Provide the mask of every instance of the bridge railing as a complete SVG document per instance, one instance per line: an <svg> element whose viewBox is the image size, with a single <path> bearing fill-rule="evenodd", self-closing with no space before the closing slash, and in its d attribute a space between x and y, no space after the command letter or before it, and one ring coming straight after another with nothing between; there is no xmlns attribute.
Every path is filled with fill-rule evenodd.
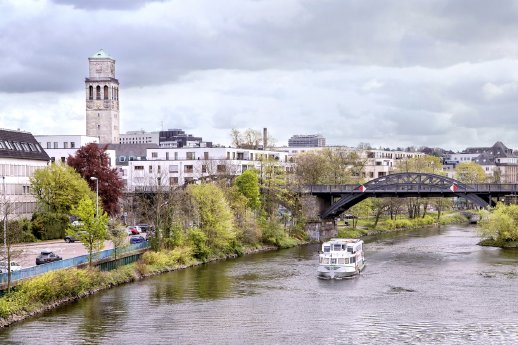
<svg viewBox="0 0 518 345"><path fill-rule="evenodd" d="M303 193L316 194L323 193L327 194L354 193L362 193L358 188L360 184L348 185L311 185L301 186L298 190ZM458 188L458 192L463 192L467 191L472 192L479 192L483 193L494 192L502 193L508 192L512 194L518 193L518 184L505 184L490 183L486 184L465 184L466 188L459 186ZM448 187L431 184L403 183L399 184L391 185L389 190L386 185L385 188L381 188L371 189L367 188L367 192L374 192L375 190L392 191L396 192L401 191L419 191L423 192L428 191L439 191L450 188Z"/></svg>

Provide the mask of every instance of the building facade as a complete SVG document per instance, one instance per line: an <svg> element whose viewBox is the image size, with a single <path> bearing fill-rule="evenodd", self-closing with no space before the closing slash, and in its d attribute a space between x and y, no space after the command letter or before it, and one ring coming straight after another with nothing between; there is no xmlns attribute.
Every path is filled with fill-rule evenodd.
<svg viewBox="0 0 518 345"><path fill-rule="evenodd" d="M288 146L291 147L322 147L326 145L326 141L324 137L322 135L318 134L314 134L312 135L293 135L288 141Z"/></svg>
<svg viewBox="0 0 518 345"><path fill-rule="evenodd" d="M79 148L90 143L99 143L99 137L79 135L34 135L35 138L43 148L50 158L50 162L65 162L69 155L74 155Z"/></svg>
<svg viewBox="0 0 518 345"><path fill-rule="evenodd" d="M99 142L104 144L111 143L119 143L120 124L119 109L119 82L115 77L115 60L101 50L89 58L89 75L85 80L86 112L86 136L99 137Z"/></svg>
<svg viewBox="0 0 518 345"><path fill-rule="evenodd" d="M36 209L36 200L30 189L30 179L36 170L46 167L50 159L44 150L32 134L25 132L6 130L1 129L0 132L0 193L0 206L2 213L2 220L6 214L8 218L30 217Z"/></svg>

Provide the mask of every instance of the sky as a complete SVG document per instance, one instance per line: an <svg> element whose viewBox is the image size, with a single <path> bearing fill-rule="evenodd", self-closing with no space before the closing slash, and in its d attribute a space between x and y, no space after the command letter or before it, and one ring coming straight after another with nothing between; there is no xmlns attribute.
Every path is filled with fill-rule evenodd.
<svg viewBox="0 0 518 345"><path fill-rule="evenodd" d="M230 129L267 129L278 145L285 145L293 134L322 134L330 145L356 146L360 143L368 143L375 147L427 146L458 150L474 146L491 146L498 140L512 148L518 147L518 1L499 0L497 6L492 1L474 0L436 1L374 0L83 0L0 0L0 128L19 129L36 134L86 134L84 78L88 76L88 58L101 48L116 60L116 76L120 83L121 133L136 130L155 131L177 127L216 144L230 145Z"/></svg>

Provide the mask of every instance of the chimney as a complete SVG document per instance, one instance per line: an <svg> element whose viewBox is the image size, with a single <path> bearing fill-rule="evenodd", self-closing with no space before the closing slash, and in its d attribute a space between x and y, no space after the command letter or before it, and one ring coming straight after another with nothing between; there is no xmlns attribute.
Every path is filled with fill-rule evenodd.
<svg viewBox="0 0 518 345"><path fill-rule="evenodd" d="M266 150L267 146L267 128L263 128L263 150Z"/></svg>

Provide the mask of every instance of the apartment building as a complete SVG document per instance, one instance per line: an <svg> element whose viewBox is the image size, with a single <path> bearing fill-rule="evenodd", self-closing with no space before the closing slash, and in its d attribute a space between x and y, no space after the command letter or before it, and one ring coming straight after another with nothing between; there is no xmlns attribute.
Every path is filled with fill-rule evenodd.
<svg viewBox="0 0 518 345"><path fill-rule="evenodd" d="M30 217L36 208L36 200L30 191L30 179L36 170L47 166L50 158L38 142L31 133L4 129L0 129L0 184L1 199L0 206L3 217L6 212L6 205L9 205L12 210L7 212L9 217Z"/></svg>

